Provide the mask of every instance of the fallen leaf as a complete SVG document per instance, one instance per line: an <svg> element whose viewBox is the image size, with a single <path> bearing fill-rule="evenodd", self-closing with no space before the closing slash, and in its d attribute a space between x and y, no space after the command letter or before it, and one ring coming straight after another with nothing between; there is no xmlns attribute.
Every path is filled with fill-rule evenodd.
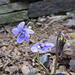
<svg viewBox="0 0 75 75"><path fill-rule="evenodd" d="M70 66L70 70L74 72L75 72L75 60L71 59L69 64Z"/></svg>
<svg viewBox="0 0 75 75"><path fill-rule="evenodd" d="M70 19L66 25L67 26L72 28L75 29L75 19Z"/></svg>
<svg viewBox="0 0 75 75"><path fill-rule="evenodd" d="M30 72L29 68L27 68L29 67L24 64L21 68L23 74L26 75Z"/></svg>

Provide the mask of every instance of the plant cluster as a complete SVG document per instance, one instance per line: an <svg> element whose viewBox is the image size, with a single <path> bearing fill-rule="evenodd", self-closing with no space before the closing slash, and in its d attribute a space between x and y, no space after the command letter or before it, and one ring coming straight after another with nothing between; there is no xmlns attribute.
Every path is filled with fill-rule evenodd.
<svg viewBox="0 0 75 75"><path fill-rule="evenodd" d="M50 49L54 47L54 44L53 43L49 43L47 42L43 43L37 42L35 32L35 28L34 24L31 22L28 23L27 26L30 24L32 24L33 26L33 30L29 28L24 27L25 23L26 22L20 22L17 28L13 28L12 31L13 34L18 35L17 40L18 43L22 43L24 40L27 41L29 40L30 36L30 34L34 34L35 42L35 43L36 44L32 45L31 50L33 52L35 52L38 60L40 72L41 74L42 75L41 66L42 65L45 69L47 71L48 75L50 75L50 73L48 69L40 62L40 57L39 53L45 53L49 50L47 49ZM62 33L58 34L56 44L56 59L55 68L54 75L58 75L60 74L56 74L57 64L58 60L58 56L62 53L63 49L63 47L66 41L64 37L64 34L60 34ZM31 73L27 75L33 75ZM63 75L62 73L61 75ZM60 40L60 41L59 42L59 40Z"/></svg>

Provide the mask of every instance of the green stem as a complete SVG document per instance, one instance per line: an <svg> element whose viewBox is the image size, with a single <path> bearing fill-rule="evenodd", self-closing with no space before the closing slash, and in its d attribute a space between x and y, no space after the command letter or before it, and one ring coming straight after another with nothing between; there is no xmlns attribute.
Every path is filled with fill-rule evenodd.
<svg viewBox="0 0 75 75"><path fill-rule="evenodd" d="M41 75L42 75L42 73L40 63L40 58L39 53L38 51L37 55L39 66L40 71Z"/></svg>
<svg viewBox="0 0 75 75"><path fill-rule="evenodd" d="M56 75L57 66L58 60L58 45L60 34L59 34L57 38L56 49L56 59L55 68L54 75Z"/></svg>
<svg viewBox="0 0 75 75"><path fill-rule="evenodd" d="M47 72L49 75L50 75L50 74L47 68L40 62L40 63Z"/></svg>
<svg viewBox="0 0 75 75"><path fill-rule="evenodd" d="M36 54L38 60L39 66L39 67L41 75L42 75L41 67L40 62L39 52L37 53ZM35 40L34 38L36 44L36 41L37 43L35 31L35 27L33 23L31 22L30 22L26 25L32 24L33 25L34 35Z"/></svg>
<svg viewBox="0 0 75 75"><path fill-rule="evenodd" d="M35 31L35 27L33 23L31 22L30 22L26 25L32 24L34 32L34 36L35 44L37 42L36 37Z"/></svg>

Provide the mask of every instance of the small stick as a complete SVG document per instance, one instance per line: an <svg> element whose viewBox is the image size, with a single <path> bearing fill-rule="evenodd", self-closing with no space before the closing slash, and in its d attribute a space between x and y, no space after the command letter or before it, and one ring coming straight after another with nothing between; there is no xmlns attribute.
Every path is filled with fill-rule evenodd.
<svg viewBox="0 0 75 75"><path fill-rule="evenodd" d="M54 74L55 68L56 56L51 57L53 58L53 62L51 66L51 75Z"/></svg>

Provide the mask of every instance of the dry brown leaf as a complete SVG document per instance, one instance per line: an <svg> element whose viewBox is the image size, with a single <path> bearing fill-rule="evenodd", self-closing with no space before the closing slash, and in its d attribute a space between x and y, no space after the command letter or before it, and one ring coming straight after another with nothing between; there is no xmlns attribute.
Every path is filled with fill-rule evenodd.
<svg viewBox="0 0 75 75"><path fill-rule="evenodd" d="M29 67L24 64L21 68L23 74L26 75L30 72L29 68L27 68Z"/></svg>

